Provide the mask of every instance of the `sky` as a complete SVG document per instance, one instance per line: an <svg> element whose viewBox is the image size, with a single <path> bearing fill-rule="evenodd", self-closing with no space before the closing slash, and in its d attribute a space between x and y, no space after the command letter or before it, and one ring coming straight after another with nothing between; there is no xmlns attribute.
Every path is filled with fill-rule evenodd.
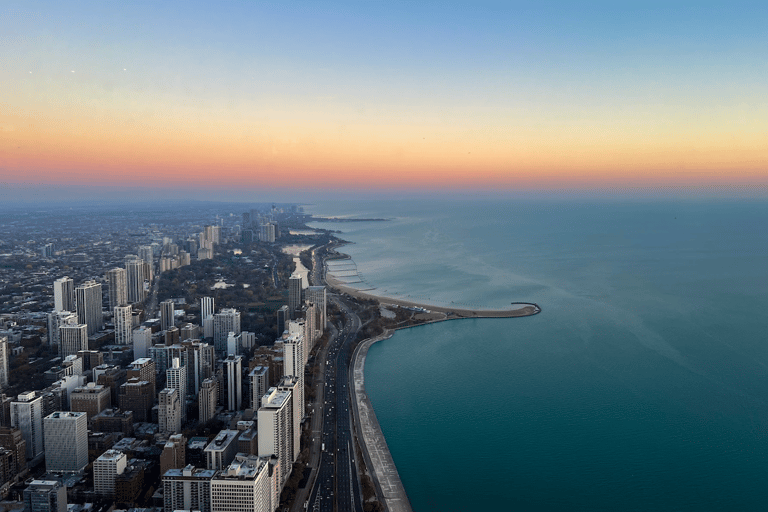
<svg viewBox="0 0 768 512"><path fill-rule="evenodd" d="M0 201L69 195L74 197L125 190L148 197L172 193L213 199L253 197L288 200L292 196L390 193L527 194L533 192L745 197L768 198L768 4L729 2L412 2L362 0L346 2L186 2L4 1L0 5Z"/></svg>

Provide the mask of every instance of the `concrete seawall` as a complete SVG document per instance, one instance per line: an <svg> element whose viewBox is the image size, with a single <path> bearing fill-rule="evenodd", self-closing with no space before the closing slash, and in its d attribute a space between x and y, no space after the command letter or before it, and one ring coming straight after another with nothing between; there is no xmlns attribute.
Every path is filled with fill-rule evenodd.
<svg viewBox="0 0 768 512"><path fill-rule="evenodd" d="M390 512L412 512L411 506L382 432L374 410L365 390L364 379L364 367L368 349L376 342L391 337L392 333L388 332L378 337L365 340L358 345L352 357L353 385L352 389L355 426L366 466L377 490L377 495L383 498L386 509Z"/></svg>

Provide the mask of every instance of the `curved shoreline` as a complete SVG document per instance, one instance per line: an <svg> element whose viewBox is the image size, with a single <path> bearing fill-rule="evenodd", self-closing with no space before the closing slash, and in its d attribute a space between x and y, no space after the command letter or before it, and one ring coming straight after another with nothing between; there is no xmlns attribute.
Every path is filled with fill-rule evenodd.
<svg viewBox="0 0 768 512"><path fill-rule="evenodd" d="M347 294L358 299L377 301L380 306L391 306L422 309L426 317L424 323L388 329L378 336L361 341L355 349L350 362L350 370L352 374L352 386L351 386L354 426L366 468L387 511L392 512L412 512L411 505L373 408L365 389L364 367L369 348L376 342L389 338L398 330L437 322L467 318L509 318L531 316L542 312L540 307L537 303L512 302L511 305L520 307L507 310L478 310L443 307L373 295L350 287L324 272L325 281L328 286L338 292Z"/></svg>

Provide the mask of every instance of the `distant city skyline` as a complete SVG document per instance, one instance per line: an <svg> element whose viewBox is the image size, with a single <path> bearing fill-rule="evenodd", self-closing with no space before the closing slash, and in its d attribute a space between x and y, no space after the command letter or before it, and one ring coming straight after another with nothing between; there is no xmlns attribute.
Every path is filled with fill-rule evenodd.
<svg viewBox="0 0 768 512"><path fill-rule="evenodd" d="M157 5L10 1L0 17L0 40L9 50L0 73L4 89L0 121L0 199L16 202L41 198L87 198L95 191L139 200L167 198L167 190L196 199L245 199L256 192L263 200L344 194L350 191L440 191L444 193L549 193L753 197L768 197L768 151L764 142L768 112L764 100L768 86L763 78L768 6L749 4L676 4L659 6L557 2L541 5L454 2L434 4L347 2L287 5L245 2L191 5L174 1Z"/></svg>

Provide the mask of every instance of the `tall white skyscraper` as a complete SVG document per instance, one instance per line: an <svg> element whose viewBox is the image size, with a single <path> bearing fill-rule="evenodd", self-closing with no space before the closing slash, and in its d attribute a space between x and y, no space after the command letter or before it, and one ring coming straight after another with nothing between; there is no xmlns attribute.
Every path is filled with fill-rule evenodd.
<svg viewBox="0 0 768 512"><path fill-rule="evenodd" d="M291 318L296 318L297 311L301 308L302 300L302 277L297 274L292 274L289 279L289 298L288 302Z"/></svg>
<svg viewBox="0 0 768 512"><path fill-rule="evenodd" d="M291 429L293 409L291 391L274 388L270 388L262 398L262 403L257 413L258 437L258 455L262 457L278 456L280 466L280 487L282 488L291 473L293 461L291 458L294 452L293 443L293 433Z"/></svg>
<svg viewBox="0 0 768 512"><path fill-rule="evenodd" d="M54 281L53 289L54 295L54 306L56 311L75 311L74 281L70 278L65 276Z"/></svg>
<svg viewBox="0 0 768 512"><path fill-rule="evenodd" d="M236 309L226 308L214 315L214 347L217 352L225 352L227 348L227 342L230 331L236 335L241 334L240 318L240 314Z"/></svg>
<svg viewBox="0 0 768 512"><path fill-rule="evenodd" d="M249 374L249 378L251 387L251 402L250 407L255 411L257 411L261 404L261 398L267 393L269 386L269 368L266 366L255 366Z"/></svg>
<svg viewBox="0 0 768 512"><path fill-rule="evenodd" d="M214 312L214 297L201 297L201 318L204 319L213 316Z"/></svg>
<svg viewBox="0 0 768 512"><path fill-rule="evenodd" d="M77 473L82 471L88 463L88 447L87 416L86 412L54 412L43 419L46 470L50 472L62 472Z"/></svg>
<svg viewBox="0 0 768 512"><path fill-rule="evenodd" d="M148 355L149 349L152 344L152 334L151 329L141 326L132 331L132 341L133 345L134 359L146 358Z"/></svg>
<svg viewBox="0 0 768 512"><path fill-rule="evenodd" d="M294 399L299 410L303 416L304 406L304 368L306 360L305 349L305 337L301 334L293 334L283 340L284 344L284 371L283 373L285 377L294 377L298 379L299 383Z"/></svg>
<svg viewBox="0 0 768 512"><path fill-rule="evenodd" d="M49 345L54 346L60 346L60 327L67 325L75 325L79 324L77 314L69 311L53 311L48 314L48 333Z"/></svg>
<svg viewBox="0 0 768 512"><path fill-rule="evenodd" d="M124 472L127 466L128 459L125 454L117 450L110 449L105 452L94 461L93 466L94 488L97 495L110 498L115 497L116 477Z"/></svg>
<svg viewBox="0 0 768 512"><path fill-rule="evenodd" d="M291 401L290 426L290 430L292 438L289 448L293 450L290 454L292 462L296 461L299 455L300 449L301 420L303 416L303 408L296 398L300 388L304 389L301 381L295 377L283 377L276 388L282 391L290 391L293 398Z"/></svg>
<svg viewBox="0 0 768 512"><path fill-rule="evenodd" d="M160 308L161 330L167 330L174 326L175 322L174 321L174 302L171 300L165 300L160 303Z"/></svg>
<svg viewBox="0 0 768 512"><path fill-rule="evenodd" d="M115 342L118 345L130 345L132 342L133 321L132 306L128 305L123 305L114 307Z"/></svg>
<svg viewBox="0 0 768 512"><path fill-rule="evenodd" d="M306 291L306 299L307 301L315 304L318 308L320 314L318 319L317 328L322 334L326 327L326 311L327 295L325 286L309 286Z"/></svg>
<svg viewBox="0 0 768 512"><path fill-rule="evenodd" d="M86 324L76 324L72 325L65 325L59 328L60 337L59 352L60 357L64 358L71 355L77 355L78 351L84 350L88 350L88 333Z"/></svg>
<svg viewBox="0 0 768 512"><path fill-rule="evenodd" d="M76 306L79 323L88 325L88 335L93 334L103 329L102 300L102 285L94 281L88 281L75 288Z"/></svg>
<svg viewBox="0 0 768 512"><path fill-rule="evenodd" d="M166 370L166 387L176 389L178 393L180 404L181 420L182 422L186 420L186 406L187 384L187 367L181 364L180 358L173 357L172 366Z"/></svg>
<svg viewBox="0 0 768 512"><path fill-rule="evenodd" d="M229 466L216 473L210 483L211 512L272 512L278 508L279 503L273 503L274 476L270 478L269 459L243 454L237 454Z"/></svg>
<svg viewBox="0 0 768 512"><path fill-rule="evenodd" d="M227 409L231 411L237 411L242 409L242 356L229 355L224 361L224 373L227 383Z"/></svg>
<svg viewBox="0 0 768 512"><path fill-rule="evenodd" d="M203 329L203 334L204 338L212 338L214 335L214 297L201 297L201 325Z"/></svg>
<svg viewBox="0 0 768 512"><path fill-rule="evenodd" d="M4 391L8 387L9 381L9 352L7 340L6 336L0 336L0 392Z"/></svg>
<svg viewBox="0 0 768 512"><path fill-rule="evenodd" d="M42 397L38 397L34 391L28 391L18 395L17 401L11 402L11 426L19 428L26 443L26 454L28 459L31 459L44 451L42 404Z"/></svg>
<svg viewBox="0 0 768 512"><path fill-rule="evenodd" d="M125 305L128 303L127 281L127 274L125 269L118 267L107 271L106 276L106 280L108 284L109 306L110 310L114 310L115 307Z"/></svg>

